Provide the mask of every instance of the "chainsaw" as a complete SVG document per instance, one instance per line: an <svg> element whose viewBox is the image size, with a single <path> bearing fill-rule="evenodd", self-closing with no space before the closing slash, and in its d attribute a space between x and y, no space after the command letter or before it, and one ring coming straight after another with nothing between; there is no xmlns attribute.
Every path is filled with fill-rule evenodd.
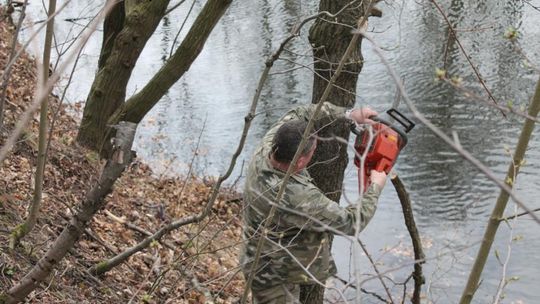
<svg viewBox="0 0 540 304"><path fill-rule="evenodd" d="M397 159L401 150L407 145L407 133L413 129L415 124L403 114L394 109L390 109L386 113L401 125L404 129L402 130L389 121L377 116L370 117L375 123L371 125L371 133L368 127L364 127L354 124L351 126L351 130L356 136L354 147L356 152L354 162L358 169L359 189L362 189L360 183L363 183L363 192L367 191L369 184L369 177L371 170L382 172L389 174ZM363 171L361 165L361 157L365 154Z"/></svg>

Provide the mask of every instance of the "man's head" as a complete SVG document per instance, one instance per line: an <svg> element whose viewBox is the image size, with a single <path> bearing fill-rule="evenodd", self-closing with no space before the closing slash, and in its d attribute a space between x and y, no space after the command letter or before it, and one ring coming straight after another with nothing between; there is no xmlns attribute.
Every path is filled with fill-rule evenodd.
<svg viewBox="0 0 540 304"><path fill-rule="evenodd" d="M284 164L290 164L302 139L303 134L308 124L306 121L300 120L292 120L283 124L277 131L273 138L272 155L274 160ZM297 162L296 167L298 171L306 167L312 157L316 147L316 138L312 135L301 152L301 155Z"/></svg>

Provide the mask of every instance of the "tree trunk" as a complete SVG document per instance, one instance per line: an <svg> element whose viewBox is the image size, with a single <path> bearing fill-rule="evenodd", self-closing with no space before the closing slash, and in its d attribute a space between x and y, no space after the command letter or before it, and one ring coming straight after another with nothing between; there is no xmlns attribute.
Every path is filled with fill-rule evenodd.
<svg viewBox="0 0 540 304"><path fill-rule="evenodd" d="M139 123L144 117L169 89L175 83L187 72L191 65L202 50L207 39L215 26L229 6L232 0L209 0L200 13L183 41L174 54L165 64L153 77L143 89L127 100L125 104L112 116L108 124L113 124L119 121L127 121Z"/></svg>
<svg viewBox="0 0 540 304"><path fill-rule="evenodd" d="M102 53L101 57L103 66L97 73L87 99L77 140L81 144L97 151L101 150L107 129L107 123L112 114L122 105L125 99L126 88L134 67L146 43L156 29L166 10L169 0L144 0L131 5L130 9L126 11L126 15L122 30L117 35L109 55L106 55L109 47L107 43L102 46ZM118 14L118 5L112 12ZM114 36L114 30L112 30L112 37Z"/></svg>
<svg viewBox="0 0 540 304"><path fill-rule="evenodd" d="M364 5L357 4L341 12L337 17L330 20L326 17L318 18L310 29L309 38L312 45L316 73L314 78L312 102L318 103L322 94L352 38L351 29L355 28L360 17L364 15ZM347 146L337 141L320 141L310 167L309 171L316 185L331 199L338 202L341 196L342 185L345 169L348 163ZM357 79L362 66L362 57L359 43L358 48L354 50L343 72L337 79L334 87L326 101L342 106L350 107L354 106ZM343 138L347 140L349 136L349 128L347 123L341 119L319 131L319 136L326 138L336 136ZM323 303L324 287L318 286L302 286L301 303ZM335 14L351 2L346 0L320 0L319 11L326 11ZM350 25L349 27L340 24Z"/></svg>
<svg viewBox="0 0 540 304"><path fill-rule="evenodd" d="M119 126L115 143L114 153L107 162L97 183L87 194L85 199L79 209L47 252L19 283L13 287L5 294L0 294L0 304L9 303L16 303L21 301L44 281L72 247L83 232L87 224L93 217L97 211L103 207L105 197L110 193L115 182L121 175L127 166L131 163L132 155L131 149L136 129L136 124L122 122Z"/></svg>

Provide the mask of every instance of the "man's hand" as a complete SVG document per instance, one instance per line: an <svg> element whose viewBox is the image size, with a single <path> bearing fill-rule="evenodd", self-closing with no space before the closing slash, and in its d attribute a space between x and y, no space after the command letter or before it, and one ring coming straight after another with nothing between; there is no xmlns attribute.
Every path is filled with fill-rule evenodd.
<svg viewBox="0 0 540 304"><path fill-rule="evenodd" d="M360 108L354 109L350 112L349 117L351 119L357 123L358 124L372 124L375 122L368 118L370 117L378 115L378 113L372 109L368 107L363 107L365 108Z"/></svg>
<svg viewBox="0 0 540 304"><path fill-rule="evenodd" d="M375 170L371 170L370 173L370 179L371 183L374 183L378 185L381 189L384 188L387 177L387 174L384 172L380 172Z"/></svg>

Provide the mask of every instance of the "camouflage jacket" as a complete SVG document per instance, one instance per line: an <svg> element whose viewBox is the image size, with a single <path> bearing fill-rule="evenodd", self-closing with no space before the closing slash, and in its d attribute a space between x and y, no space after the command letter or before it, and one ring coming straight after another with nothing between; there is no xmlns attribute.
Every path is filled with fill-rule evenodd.
<svg viewBox="0 0 540 304"><path fill-rule="evenodd" d="M374 214L381 189L376 185L372 184L361 200L345 208L327 198L313 183L307 171L292 175L287 184L282 200L277 204L277 208L262 248L261 256L252 285L255 290L284 283L307 284L315 282L305 269L318 280L324 280L337 271L330 253L330 233L326 225L349 235L354 234L357 217L357 206L361 206L361 230L365 227ZM245 242L239 259L246 277L250 270L262 229L277 195L285 173L274 168L268 161L274 135L283 123L292 119L303 119L308 120L315 109L315 105L308 105L295 108L284 115L265 135L261 144L254 153L247 172L244 194L243 234ZM326 102L323 106L321 115L328 115L332 120L344 116L345 109Z"/></svg>

